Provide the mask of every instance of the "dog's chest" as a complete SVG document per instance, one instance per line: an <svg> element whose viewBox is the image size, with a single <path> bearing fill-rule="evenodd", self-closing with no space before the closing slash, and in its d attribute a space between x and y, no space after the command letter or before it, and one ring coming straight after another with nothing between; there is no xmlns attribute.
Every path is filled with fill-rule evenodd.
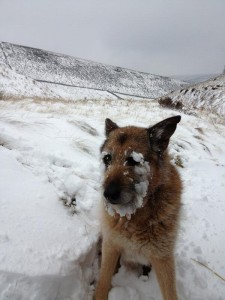
<svg viewBox="0 0 225 300"><path fill-rule="evenodd" d="M129 221L128 223L124 223L121 227L116 229L112 228L106 227L103 233L114 245L120 249L122 257L125 261L137 263L144 265L148 265L149 263L152 247L151 242L142 236L144 234L139 234L135 228L129 228Z"/></svg>
<svg viewBox="0 0 225 300"><path fill-rule="evenodd" d="M147 253L143 251L140 251L140 249L133 247L134 248L125 247L127 248L123 248L121 255L122 259L127 262L137 263L143 265L149 265L150 263L150 257L149 257L146 255Z"/></svg>

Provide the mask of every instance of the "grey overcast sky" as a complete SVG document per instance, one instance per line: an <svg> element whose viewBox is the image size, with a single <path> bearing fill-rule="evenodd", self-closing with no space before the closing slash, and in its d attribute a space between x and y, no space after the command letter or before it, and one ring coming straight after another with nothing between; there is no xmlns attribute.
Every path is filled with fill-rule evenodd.
<svg viewBox="0 0 225 300"><path fill-rule="evenodd" d="M85 0L0 0L0 40L28 46L40 48L100 62L161 75L181 75L221 73L225 64L225 0Z"/></svg>

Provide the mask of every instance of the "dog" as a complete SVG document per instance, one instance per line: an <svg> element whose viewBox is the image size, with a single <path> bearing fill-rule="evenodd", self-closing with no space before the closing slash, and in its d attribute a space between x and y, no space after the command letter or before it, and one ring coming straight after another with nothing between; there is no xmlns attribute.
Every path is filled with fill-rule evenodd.
<svg viewBox="0 0 225 300"><path fill-rule="evenodd" d="M151 265L155 270L161 291L164 300L177 300L175 273L174 248L178 229L181 201L182 183L176 167L171 163L167 149L169 141L182 117L175 116L166 119L148 128L144 128L132 126L120 127L110 119L106 119L105 124L106 139L101 147L101 154L104 167L102 212L101 216L102 242L102 254L100 274L93 300L107 300L111 285L112 276L115 272L119 258L128 263L139 264L147 266Z"/></svg>

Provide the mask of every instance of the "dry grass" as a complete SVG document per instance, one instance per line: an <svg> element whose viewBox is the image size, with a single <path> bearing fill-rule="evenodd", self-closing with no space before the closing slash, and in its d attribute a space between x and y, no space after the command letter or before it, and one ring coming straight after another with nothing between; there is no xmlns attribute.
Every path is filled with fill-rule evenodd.
<svg viewBox="0 0 225 300"><path fill-rule="evenodd" d="M59 199L63 201L64 206L70 209L70 213L73 215L77 213L76 206L76 200L75 196L69 199L65 198L63 198L63 197Z"/></svg>
<svg viewBox="0 0 225 300"><path fill-rule="evenodd" d="M3 100L4 98L4 94L1 90L0 92L0 100Z"/></svg>
<svg viewBox="0 0 225 300"><path fill-rule="evenodd" d="M184 168L183 162L180 156L178 155L175 159L174 161L177 166L181 168Z"/></svg>
<svg viewBox="0 0 225 300"><path fill-rule="evenodd" d="M85 122L78 121L72 120L70 120L69 123L71 123L75 125L81 129L82 130L88 133L93 136L99 136L99 134L96 129L91 126Z"/></svg>
<svg viewBox="0 0 225 300"><path fill-rule="evenodd" d="M198 264L206 268L207 269L216 276L222 280L225 281L225 279L220 275L205 264L194 259L191 260Z"/></svg>
<svg viewBox="0 0 225 300"><path fill-rule="evenodd" d="M175 102L174 103L170 97L166 97L164 98L160 98L158 101L159 104L163 107L174 109L181 110L183 109L183 104L179 101Z"/></svg>

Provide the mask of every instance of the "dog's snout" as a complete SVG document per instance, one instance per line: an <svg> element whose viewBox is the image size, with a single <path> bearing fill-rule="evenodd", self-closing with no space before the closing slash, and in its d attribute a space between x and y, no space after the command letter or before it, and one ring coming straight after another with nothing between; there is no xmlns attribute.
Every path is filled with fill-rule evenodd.
<svg viewBox="0 0 225 300"><path fill-rule="evenodd" d="M119 183L115 181L111 181L106 187L104 192L104 196L110 203L114 204L118 204L120 201L121 189Z"/></svg>

